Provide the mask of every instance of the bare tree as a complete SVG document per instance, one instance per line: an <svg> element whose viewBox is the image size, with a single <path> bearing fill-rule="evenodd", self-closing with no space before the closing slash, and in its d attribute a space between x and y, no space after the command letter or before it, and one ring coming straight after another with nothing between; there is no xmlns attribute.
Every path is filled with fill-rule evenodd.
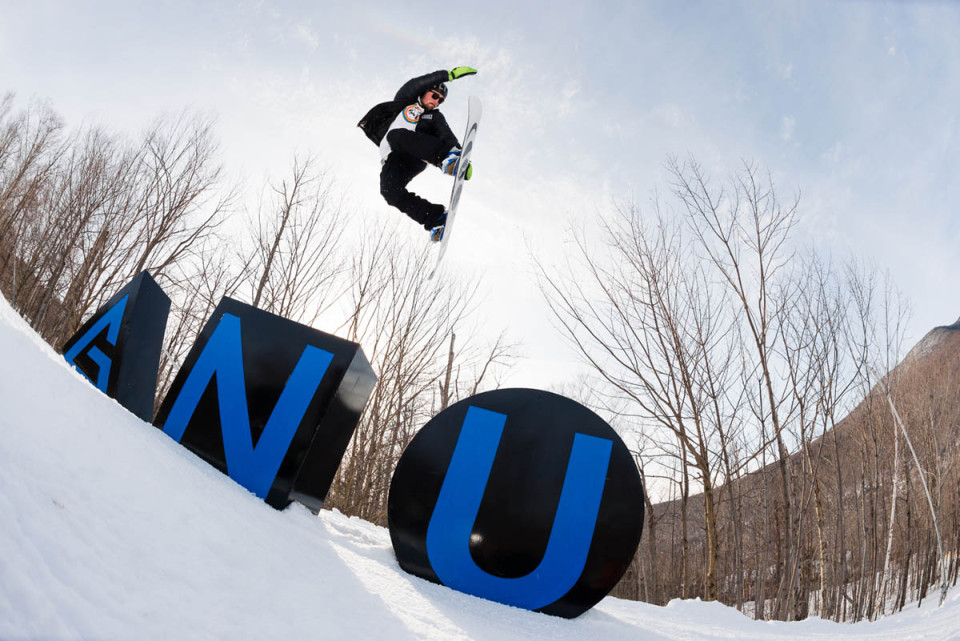
<svg viewBox="0 0 960 641"><path fill-rule="evenodd" d="M4 120L0 156L0 239L0 269L19 310L48 341L58 345L77 328L85 317L134 274L148 268L156 277L183 259L215 229L231 199L231 192L218 192L220 174L210 120L197 117L158 121L137 146L100 128L85 129L66 137L58 117L48 108L33 109L10 119L8 97L0 108Z"/></svg>
<svg viewBox="0 0 960 641"><path fill-rule="evenodd" d="M687 256L680 229L659 215L653 224L644 223L636 206L621 209L616 220L603 223L605 245L609 255L598 259L583 236L576 237L578 269L569 269L562 281L553 269L540 268L542 288L558 325L616 398L628 399L637 422L670 435L676 447L660 446L677 458L684 480L693 472L702 490L706 539L702 597L717 599L719 539L715 485L722 473L721 458L725 443L724 431L732 407L724 387L732 361L728 341L734 338L733 321L703 271ZM680 516L682 541L688 541L686 507L690 482L682 480ZM690 582L687 576L687 543L682 544L680 584L683 595Z"/></svg>
<svg viewBox="0 0 960 641"><path fill-rule="evenodd" d="M753 404L756 422L770 426L770 434L775 442L780 479L783 542L779 567L792 567L796 534L789 452L785 439L785 426L795 409L788 385L777 372L777 354L778 312L784 303L781 294L785 289L778 283L784 267L792 257L788 243L800 197L785 207L781 205L772 181L761 179L755 167L747 165L731 181L729 190L713 186L699 165L693 159L684 165L674 159L670 165L674 181L674 192L684 207L688 221L706 258L726 285L741 311L744 342L750 348L757 383L762 391ZM781 618L788 616L789 593L795 589L787 573L782 573L776 600L776 617Z"/></svg>
<svg viewBox="0 0 960 641"><path fill-rule="evenodd" d="M216 162L218 150L210 117L182 115L174 118L160 118L145 133L138 147L126 153L113 173L112 183L120 186L120 192L92 230L93 244L83 255L82 267L64 298L68 306L79 310L81 317L96 306L118 286L140 271L148 270L156 277L161 277L169 268L188 257L214 233L233 204L236 194L234 189L220 190L222 167Z"/></svg>
<svg viewBox="0 0 960 641"><path fill-rule="evenodd" d="M17 114L12 114L14 94L5 94L0 102L0 276L0 284L15 305L26 317L32 316L21 308L21 298L43 283L40 276L32 274L24 264L24 246L30 247L31 239L27 237L33 217L45 187L55 173L57 165L70 146L70 140L66 138L62 121L49 106L36 104Z"/></svg>
<svg viewBox="0 0 960 641"><path fill-rule="evenodd" d="M346 266L340 254L343 229L343 215L340 201L333 192L333 181L329 170L315 171L316 161L294 159L290 177L269 188L273 198L265 204L261 199L256 222L252 226L254 234L254 251L245 262L249 269L250 300L254 306L309 324L338 301L339 293L336 289Z"/></svg>
<svg viewBox="0 0 960 641"><path fill-rule="evenodd" d="M8 92L0 100L0 238L9 252L13 242L18 225L24 223L28 212L34 208L42 188L54 170L60 158L69 148L69 141L64 138L64 126L62 120L48 105L34 104L22 112L13 115L14 94ZM4 260L9 261L12 254L7 253ZM4 261L0 268L6 268L8 263Z"/></svg>

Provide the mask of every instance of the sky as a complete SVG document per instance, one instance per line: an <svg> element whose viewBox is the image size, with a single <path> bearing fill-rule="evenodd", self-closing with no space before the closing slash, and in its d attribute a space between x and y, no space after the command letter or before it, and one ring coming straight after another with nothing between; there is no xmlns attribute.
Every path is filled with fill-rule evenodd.
<svg viewBox="0 0 960 641"><path fill-rule="evenodd" d="M464 64L480 72L453 82L443 110L457 135L462 137L468 94L481 97L484 113L473 158L475 174L465 191L444 267L454 273L482 277L487 325L523 344L525 357L504 383L546 388L575 376L579 365L553 328L536 283L532 255L550 265L560 262L572 228L588 228L625 198L646 204L654 190L668 191L667 159L694 157L721 182L748 161L770 171L783 201L801 193L797 238L840 260L852 255L888 272L913 308L906 348L935 326L953 323L960 315L955 274L960 273L960 183L955 179L960 160L960 39L960 2L803 1L493 2L413 7L408 3L112 1L0 0L0 91L15 91L20 107L33 98L47 100L71 125L102 124L134 135L159 116L189 109L216 116L224 165L252 190L285 173L295 155L311 155L332 168L355 219L386 221L402 216L379 197L377 151L354 125L370 106L387 99L410 77ZM436 202L446 201L450 183L437 172L425 172L410 187ZM428 251L425 238L410 225L410 251Z"/></svg>
<svg viewBox="0 0 960 641"><path fill-rule="evenodd" d="M316 516L298 504L278 512L150 425L141 421L83 379L0 298L0 447L0 638L10 640L120 639L134 641L182 639L243 641L268 639L442 641L465 640L688 641L699 640L948 641L960 627L960 594L955 587L939 609L935 597L872 623L840 624L815 618L793 623L755 621L720 603L674 600L664 607L607 597L575 620L563 619L486 601L406 574L396 561L387 529L327 510Z"/></svg>

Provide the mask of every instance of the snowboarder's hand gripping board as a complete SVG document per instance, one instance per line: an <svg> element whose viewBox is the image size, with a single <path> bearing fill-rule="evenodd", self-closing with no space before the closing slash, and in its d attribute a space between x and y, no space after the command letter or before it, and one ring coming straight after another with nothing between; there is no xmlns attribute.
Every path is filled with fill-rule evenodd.
<svg viewBox="0 0 960 641"><path fill-rule="evenodd" d="M454 174L454 184L452 189L450 203L447 209L447 217L440 238L437 262L429 278L434 276L445 253L449 241L461 194L464 184L471 172L470 158L474 145L476 134L482 111L480 100L474 96L470 96L468 100L468 114L466 132L463 139L463 147Z"/></svg>

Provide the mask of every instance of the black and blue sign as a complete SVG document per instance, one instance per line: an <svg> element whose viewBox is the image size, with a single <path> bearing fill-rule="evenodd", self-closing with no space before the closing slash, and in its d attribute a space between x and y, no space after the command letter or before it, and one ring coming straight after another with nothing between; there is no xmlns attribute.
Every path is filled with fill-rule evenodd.
<svg viewBox="0 0 960 641"><path fill-rule="evenodd" d="M483 393L463 400L437 415L416 435L397 463L388 498L388 523L396 557L403 570L463 592L505 604L569 618L579 616L606 596L627 570L640 541L644 514L643 486L633 458L615 431L592 411L565 397L537 390L513 389ZM359 345L225 297L210 317L166 395L153 424L278 510L295 500L319 512L377 378ZM102 307L62 349L67 359L96 386L139 416L150 420L161 347L170 301L145 271Z"/></svg>
<svg viewBox="0 0 960 641"><path fill-rule="evenodd" d="M170 300L150 275L145 270L119 291L88 320L61 349L65 359L104 393L118 402L143 420L150 422L153 415L155 393L163 338L170 306Z"/></svg>
<svg viewBox="0 0 960 641"><path fill-rule="evenodd" d="M644 513L643 490L637 467L622 440L606 422L582 405L564 397L538 390L514 389L489 392L466 399L437 415L418 433L400 459L391 486L388 509L390 534L398 561L405 571L460 591L510 605L571 618L583 613L606 595L626 571L640 541Z"/></svg>
<svg viewBox="0 0 960 641"><path fill-rule="evenodd" d="M377 379L358 345L225 297L212 315L186 359L159 410L154 425L273 506L281 509L295 499L316 511L320 509L360 415Z"/></svg>

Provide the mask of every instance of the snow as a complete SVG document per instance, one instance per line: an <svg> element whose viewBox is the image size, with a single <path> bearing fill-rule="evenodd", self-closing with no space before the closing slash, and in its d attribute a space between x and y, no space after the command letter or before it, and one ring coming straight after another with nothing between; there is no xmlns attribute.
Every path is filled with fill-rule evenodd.
<svg viewBox="0 0 960 641"><path fill-rule="evenodd" d="M396 564L387 530L335 512L312 513L297 505L279 513L93 388L22 321L4 300L0 302L0 639L122 639L126 640L215 639L333 639L448 640L457 639L661 640L802 639L938 640L960 638L960 592L954 591L942 609L931 599L924 605L874 623L840 624L814 619L796 623L756 622L721 604L677 600L664 607L609 598L576 620L566 620L485 601L407 575Z"/></svg>

